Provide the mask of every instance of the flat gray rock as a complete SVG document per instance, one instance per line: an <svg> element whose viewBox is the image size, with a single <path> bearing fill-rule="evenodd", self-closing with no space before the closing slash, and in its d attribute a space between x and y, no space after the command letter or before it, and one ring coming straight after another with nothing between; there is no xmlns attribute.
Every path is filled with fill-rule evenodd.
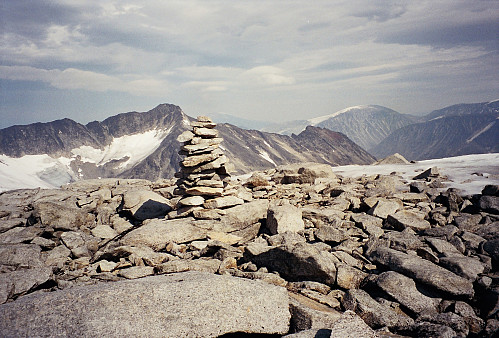
<svg viewBox="0 0 499 338"><path fill-rule="evenodd" d="M436 238L426 238L426 240L435 251L446 256L463 256L462 254L455 246L448 242L444 240Z"/></svg>
<svg viewBox="0 0 499 338"><path fill-rule="evenodd" d="M383 222L384 221L380 218L366 214L367 213L353 213L351 216L351 220L355 222L357 224L364 228L367 226L374 226L381 227Z"/></svg>
<svg viewBox="0 0 499 338"><path fill-rule="evenodd" d="M481 261L476 258L469 257L465 256L453 256L449 257L443 257L439 259L439 264L449 270L460 276L468 279L474 281L479 277L477 276L485 271L485 265Z"/></svg>
<svg viewBox="0 0 499 338"><path fill-rule="evenodd" d="M420 282L431 286L441 291L457 296L465 296L470 298L474 296L474 291L472 282L464 278L459 276L448 270L419 257L414 255L410 255L399 251L383 247L378 247L368 256L373 262L381 264L388 267L393 270L415 279Z"/></svg>
<svg viewBox="0 0 499 338"><path fill-rule="evenodd" d="M353 289L348 290L343 300L343 306L348 310L355 311L371 328L380 328L385 326L390 328L403 329L408 328L415 323L410 317L398 313L391 309L388 305L379 303L374 299L365 291L361 289Z"/></svg>
<svg viewBox="0 0 499 338"><path fill-rule="evenodd" d="M408 309L417 314L424 312L435 313L437 312L437 306L440 300L441 299L431 298L424 295L417 290L415 282L411 279L403 275L393 271L388 271L380 274L376 279L376 284L383 290Z"/></svg>
<svg viewBox="0 0 499 338"><path fill-rule="evenodd" d="M390 244L390 248L406 252L409 250L415 250L423 246L423 244L411 229L406 229L400 232L396 231L387 232L380 238L388 240Z"/></svg>
<svg viewBox="0 0 499 338"><path fill-rule="evenodd" d="M93 228L95 221L95 215L90 214L74 205L74 207L67 204L48 201L46 202L36 202L34 205L34 216L40 218L41 224L51 226L55 229L64 230L77 230L83 227Z"/></svg>
<svg viewBox="0 0 499 338"><path fill-rule="evenodd" d="M125 192L123 210L128 210L136 220L143 220L166 215L170 211L172 210L168 200L162 196L152 191L144 190L132 190Z"/></svg>
<svg viewBox="0 0 499 338"><path fill-rule="evenodd" d="M397 199L389 199L379 198L377 202L368 212L368 214L385 219L388 215L393 214L397 211L403 207L403 205L401 201Z"/></svg>
<svg viewBox="0 0 499 338"><path fill-rule="evenodd" d="M265 266L271 271L277 271L282 276L289 281L303 281L301 280L315 281L331 285L334 285L336 278L336 264L340 261L330 253L326 251L320 251L311 244L305 243L298 243L291 245L283 245L269 250L252 257L250 260L259 266Z"/></svg>
<svg viewBox="0 0 499 338"><path fill-rule="evenodd" d="M210 209L214 209L225 208L233 206L240 205L244 203L244 200L241 199L235 196L222 196L224 197L220 197L212 199L206 201L203 206L206 208Z"/></svg>
<svg viewBox="0 0 499 338"><path fill-rule="evenodd" d="M323 225L317 227L314 232L315 237L324 242L332 242L339 243L349 238L350 237L345 228L339 228L331 226Z"/></svg>
<svg viewBox="0 0 499 338"><path fill-rule="evenodd" d="M317 302L303 295L289 292L289 303L292 316L290 326L292 332L314 329L330 328L334 326L335 322L341 318L341 313L327 306Z"/></svg>
<svg viewBox="0 0 499 338"><path fill-rule="evenodd" d="M26 227L15 227L5 232L0 234L0 244L8 244L6 243L13 244L22 243L28 242L32 240L43 232L43 228L32 226Z"/></svg>
<svg viewBox="0 0 499 338"><path fill-rule="evenodd" d="M412 329L412 333L417 337L431 337L448 338L452 338L456 337L456 332L449 327L444 325L437 324L426 322L421 322L414 325Z"/></svg>
<svg viewBox="0 0 499 338"><path fill-rule="evenodd" d="M142 279L105 283L83 287L75 287L55 292L34 294L0 306L0 331L3 336L17 337L24 336L80 336L91 337L134 336L151 337L155 336L174 337L214 337L228 333L237 333L284 334L288 332L290 319L288 295L285 288L270 285L262 282L198 272L187 272L178 274L147 277Z"/></svg>
<svg viewBox="0 0 499 338"><path fill-rule="evenodd" d="M359 288L362 282L368 275L362 271L346 264L337 264L337 275L336 284L340 287L344 289L350 289Z"/></svg>
<svg viewBox="0 0 499 338"><path fill-rule="evenodd" d="M88 249L84 239L82 235L78 232L73 231L69 231L61 234L61 239L67 248L70 249L73 255L78 258L83 257L90 257L91 255Z"/></svg>
<svg viewBox="0 0 499 338"><path fill-rule="evenodd" d="M157 251L165 247L168 242L174 242L178 244L206 238L207 232L206 230L195 226L192 218L184 218L171 220L163 219L154 219L146 221L142 226L130 232L121 239L120 244L122 245L137 246L147 246Z"/></svg>
<svg viewBox="0 0 499 338"><path fill-rule="evenodd" d="M22 268L43 267L44 265L40 258L41 252L40 246L32 244L2 244L0 247L0 265L4 265L11 266L17 268Z"/></svg>
<svg viewBox="0 0 499 338"><path fill-rule="evenodd" d="M278 234L286 232L297 232L304 229L304 222L302 218L302 211L298 208L294 206L289 204L281 205L272 206L268 209L267 218L267 225L272 235Z"/></svg>
<svg viewBox="0 0 499 338"><path fill-rule="evenodd" d="M221 219L221 221L214 224L214 230L225 232L231 232L247 228L267 217L267 212L269 205L268 200L262 200L253 201L232 207L224 210L226 213Z"/></svg>
<svg viewBox="0 0 499 338"><path fill-rule="evenodd" d="M392 214L387 216L387 222L391 225L396 229L401 231L406 228L410 228L416 231L427 229L431 227L430 223L422 218L425 216L413 211L407 210L400 210Z"/></svg>
<svg viewBox="0 0 499 338"><path fill-rule="evenodd" d="M53 277L52 269L45 267L46 268L23 269L16 271L5 273L0 273L0 304L5 302L12 297L21 295L42 284L52 279Z"/></svg>

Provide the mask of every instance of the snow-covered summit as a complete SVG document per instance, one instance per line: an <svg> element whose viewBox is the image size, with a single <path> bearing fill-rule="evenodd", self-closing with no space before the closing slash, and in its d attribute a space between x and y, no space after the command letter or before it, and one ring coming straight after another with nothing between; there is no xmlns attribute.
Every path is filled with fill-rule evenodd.
<svg viewBox="0 0 499 338"><path fill-rule="evenodd" d="M360 105L358 106L354 106L343 109L331 114L327 115L321 116L307 120L309 123L309 125L317 125L329 119L340 115L346 113L358 110L373 110L380 106L370 105Z"/></svg>

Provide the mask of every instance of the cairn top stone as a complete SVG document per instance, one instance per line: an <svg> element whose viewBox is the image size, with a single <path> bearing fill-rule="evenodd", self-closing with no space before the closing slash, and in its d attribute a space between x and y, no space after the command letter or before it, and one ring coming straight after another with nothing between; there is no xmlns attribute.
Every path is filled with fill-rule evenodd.
<svg viewBox="0 0 499 338"><path fill-rule="evenodd" d="M195 135L191 132L193 131L185 131L177 137L177 141L180 142L187 142L193 139Z"/></svg>
<svg viewBox="0 0 499 338"><path fill-rule="evenodd" d="M214 138L218 137L219 134L217 130L203 127L193 127L193 133L204 138Z"/></svg>
<svg viewBox="0 0 499 338"><path fill-rule="evenodd" d="M210 123L214 121L210 120L212 119L206 116L198 116L197 119L198 122L208 122Z"/></svg>

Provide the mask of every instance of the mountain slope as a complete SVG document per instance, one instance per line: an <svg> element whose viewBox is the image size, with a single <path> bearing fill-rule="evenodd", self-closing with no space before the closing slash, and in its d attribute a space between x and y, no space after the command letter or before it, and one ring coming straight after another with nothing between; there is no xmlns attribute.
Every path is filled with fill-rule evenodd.
<svg viewBox="0 0 499 338"><path fill-rule="evenodd" d="M433 111L424 117L428 121L438 118L453 116L477 115L484 114L495 114L499 113L499 100L494 101L478 103L464 104L459 104L453 105L437 110Z"/></svg>
<svg viewBox="0 0 499 338"><path fill-rule="evenodd" d="M179 170L180 156L178 152L180 145L176 139L179 134L186 130L190 129L189 122L193 118L186 116L178 106L163 104L145 113L132 112L117 115L100 122L94 121L85 126L68 119L25 126L17 126L0 130L0 189L37 186L50 187L81 179L112 177L156 179L173 177L174 173ZM288 163L310 161L334 164L367 164L375 159L340 133L325 133L319 128L313 128L299 135L288 136L243 129L229 124L221 124L218 128L224 140L222 146L235 167L237 173L244 173ZM331 146L327 153L321 150L327 149L319 142L325 142ZM351 152L350 157L341 157Z"/></svg>
<svg viewBox="0 0 499 338"><path fill-rule="evenodd" d="M418 160L439 158L470 154L499 152L499 131L498 114L494 113L488 114L453 116L435 118L423 123L418 123L401 128L390 135L375 147L371 149L371 153L379 158L398 152L410 160Z"/></svg>
<svg viewBox="0 0 499 338"><path fill-rule="evenodd" d="M345 111L337 114L317 124L317 126L344 133L353 141L366 150L375 146L394 131L413 122L410 118L391 109L385 107L374 105L353 107Z"/></svg>
<svg viewBox="0 0 499 338"><path fill-rule="evenodd" d="M240 128L246 129L259 130L263 128L268 125L270 125L268 121L253 120L242 118L228 114L218 113L211 113L207 115L209 115L213 122L218 123L216 124L226 123L234 125Z"/></svg>
<svg viewBox="0 0 499 338"><path fill-rule="evenodd" d="M100 148L101 144L88 129L84 126L70 119L63 119L47 123L38 123L27 125L9 127L5 129L0 130L0 154L3 154L14 157L20 157L24 155L43 154L41 153L54 154L65 154L69 150L84 145Z"/></svg>
<svg viewBox="0 0 499 338"><path fill-rule="evenodd" d="M324 157L324 162L336 165L344 165L348 163L353 164L361 164L366 161L370 164L376 160L374 157L343 134L329 130L330 129L308 126L306 130L297 135L292 134L292 138L305 147L309 148L314 153Z"/></svg>
<svg viewBox="0 0 499 338"><path fill-rule="evenodd" d="M289 136L252 130L246 130L227 124L222 124L217 127L225 141L222 144L225 152L240 173L273 167L277 165L300 162L319 162L333 165L352 164L370 164L375 160L371 155L354 143L344 135L321 128L309 127L298 135Z"/></svg>

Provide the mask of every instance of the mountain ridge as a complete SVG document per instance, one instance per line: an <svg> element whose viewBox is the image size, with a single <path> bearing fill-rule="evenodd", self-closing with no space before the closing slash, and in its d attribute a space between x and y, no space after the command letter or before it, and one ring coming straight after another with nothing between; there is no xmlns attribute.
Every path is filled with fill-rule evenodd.
<svg viewBox="0 0 499 338"><path fill-rule="evenodd" d="M392 109L378 105L359 105L345 108L334 113L313 118L306 120L298 120L285 122L279 125L272 125L262 129L264 131L277 132L285 134L297 134L304 130L309 125L320 127L343 133L358 145L367 150L375 146L392 132L399 128L414 122L413 117L408 115L399 113Z"/></svg>
<svg viewBox="0 0 499 338"><path fill-rule="evenodd" d="M419 123L406 126L391 134L370 151L375 156L380 158L396 152L411 160L421 160L471 154L499 152L499 123L497 123L498 116L495 112L491 114L443 116Z"/></svg>
<svg viewBox="0 0 499 338"><path fill-rule="evenodd" d="M0 130L0 175L5 180L16 181L16 175L8 172L10 168L16 168L25 175L25 179L45 182L52 186L81 179L102 178L106 177L139 178L153 180L172 177L179 169L179 163L182 159L178 152L180 145L176 138L184 131L189 129L192 118L188 116L177 106L169 104L161 104L149 111L141 113L137 112L124 113L112 116L100 122L96 121L83 125L69 119L58 120L53 122L11 127ZM367 164L376 160L344 135L337 133L327 133L317 137L322 132L320 128L313 129L307 133L312 140L306 141L306 137L296 138L290 136L242 129L229 124L220 124L220 135L225 140L223 144L230 161L234 163L235 173L241 174L253 171L272 168L279 165L300 162L319 162L333 165L346 164ZM343 149L337 154L346 154L351 151L353 155L343 158L330 152L329 157L321 154L321 147L313 146L322 137L330 138L330 144ZM19 165L25 160L31 168Z"/></svg>

